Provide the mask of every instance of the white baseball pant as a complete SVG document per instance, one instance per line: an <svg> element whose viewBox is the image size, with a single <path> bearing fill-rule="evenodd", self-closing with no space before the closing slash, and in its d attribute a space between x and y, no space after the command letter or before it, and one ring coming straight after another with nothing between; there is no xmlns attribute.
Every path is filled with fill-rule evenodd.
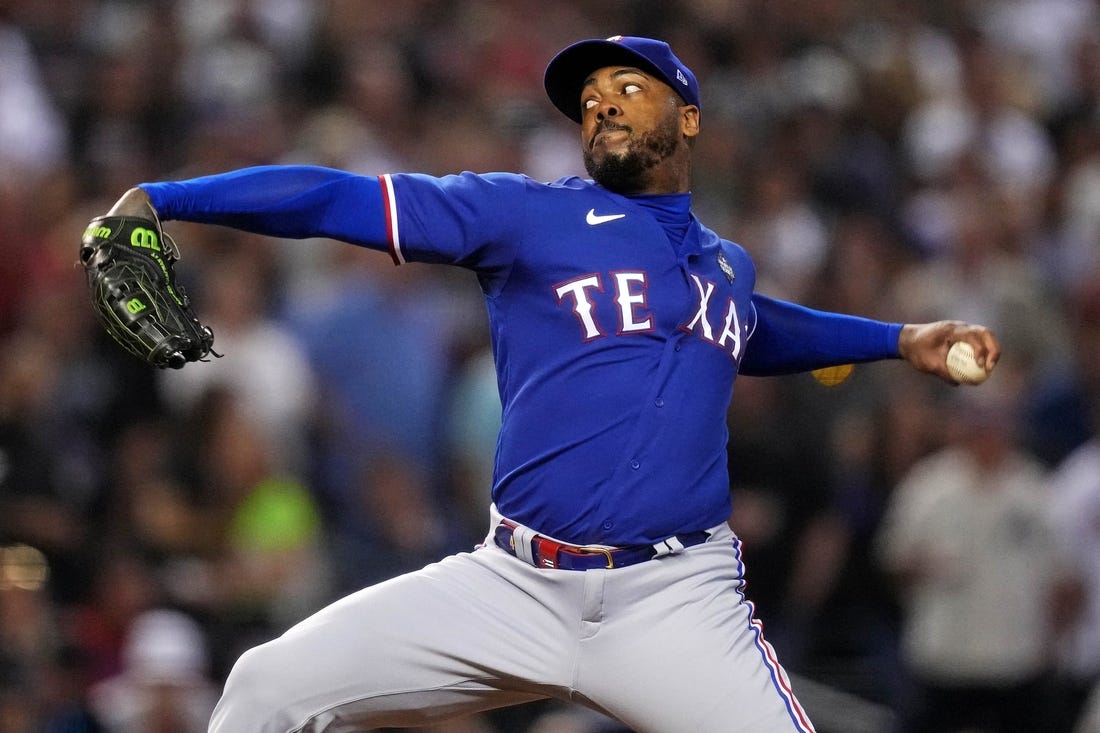
<svg viewBox="0 0 1100 733"><path fill-rule="evenodd" d="M600 711L640 733L804 733L813 730L744 595L740 543L725 524L713 529L709 540L676 554L622 568L580 571L535 568L492 544L492 529L485 545L345 597L291 628L283 636L245 652L234 666L208 729L213 733L336 733L423 725L443 719L544 698L566 700Z"/></svg>

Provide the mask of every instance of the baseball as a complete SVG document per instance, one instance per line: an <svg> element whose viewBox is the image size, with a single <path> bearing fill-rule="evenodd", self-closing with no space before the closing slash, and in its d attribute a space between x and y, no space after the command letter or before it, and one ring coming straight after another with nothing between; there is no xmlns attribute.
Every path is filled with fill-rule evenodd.
<svg viewBox="0 0 1100 733"><path fill-rule="evenodd" d="M985 381L989 375L984 368L979 365L975 357L974 350L967 342L956 342L950 348L947 354L946 361L948 370L951 377L961 384L977 385Z"/></svg>

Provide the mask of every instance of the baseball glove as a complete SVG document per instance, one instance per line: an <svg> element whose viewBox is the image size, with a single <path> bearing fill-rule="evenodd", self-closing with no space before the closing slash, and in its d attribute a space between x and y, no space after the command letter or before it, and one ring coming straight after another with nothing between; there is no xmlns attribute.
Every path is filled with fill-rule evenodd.
<svg viewBox="0 0 1100 733"><path fill-rule="evenodd" d="M114 340L133 355L155 367L179 369L189 362L203 360L210 354L221 356L212 350L213 331L198 320L182 287L175 282L174 265L179 259L179 252L173 240L163 232L160 222L153 218L107 215L94 218L83 234L79 253L97 318Z"/></svg>

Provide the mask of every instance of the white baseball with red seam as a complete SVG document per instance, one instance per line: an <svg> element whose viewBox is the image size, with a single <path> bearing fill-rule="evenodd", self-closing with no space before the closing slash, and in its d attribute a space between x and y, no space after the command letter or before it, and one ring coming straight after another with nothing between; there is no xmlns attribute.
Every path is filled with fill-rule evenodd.
<svg viewBox="0 0 1100 733"><path fill-rule="evenodd" d="M970 344L963 342L955 342L950 348L947 354L946 361L948 371L952 378L962 384L976 385L985 381L990 374L977 362L974 351Z"/></svg>

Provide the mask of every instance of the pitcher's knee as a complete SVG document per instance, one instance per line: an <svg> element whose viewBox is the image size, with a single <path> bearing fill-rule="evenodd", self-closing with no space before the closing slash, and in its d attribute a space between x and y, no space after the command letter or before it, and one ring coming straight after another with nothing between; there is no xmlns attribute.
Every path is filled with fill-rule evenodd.
<svg viewBox="0 0 1100 733"><path fill-rule="evenodd" d="M297 728L302 722L295 719L291 709L294 703L292 692L293 682L288 675L293 675L295 668L278 654L277 642L270 642L249 650L242 654L231 670L211 722L210 733L237 731L254 731L265 733L287 733Z"/></svg>

